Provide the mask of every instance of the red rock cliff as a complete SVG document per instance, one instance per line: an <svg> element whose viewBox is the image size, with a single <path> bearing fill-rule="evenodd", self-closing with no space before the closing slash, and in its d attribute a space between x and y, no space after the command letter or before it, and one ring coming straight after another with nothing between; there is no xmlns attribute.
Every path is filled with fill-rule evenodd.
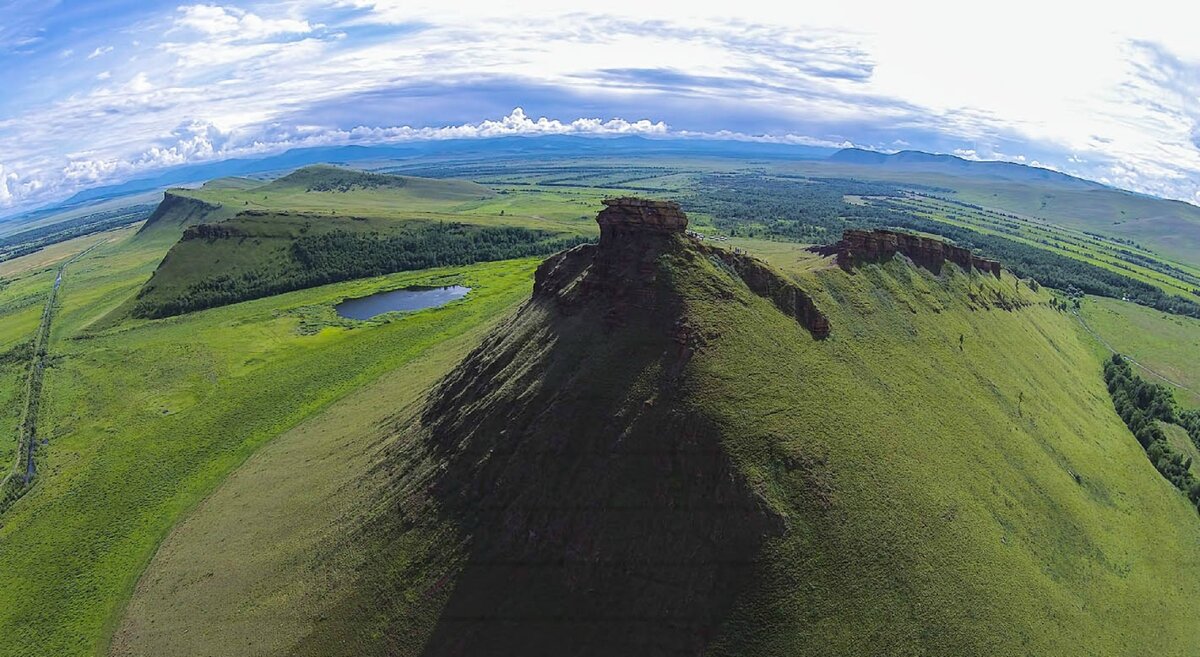
<svg viewBox="0 0 1200 657"><path fill-rule="evenodd" d="M1001 267L999 262L974 255L970 250L948 244L938 239L883 229L870 230L849 229L844 232L842 241L835 246L839 265L848 268L864 262L876 262L888 259L898 253L905 255L922 267L938 272L945 262L952 262L968 272L973 268L1000 277Z"/></svg>

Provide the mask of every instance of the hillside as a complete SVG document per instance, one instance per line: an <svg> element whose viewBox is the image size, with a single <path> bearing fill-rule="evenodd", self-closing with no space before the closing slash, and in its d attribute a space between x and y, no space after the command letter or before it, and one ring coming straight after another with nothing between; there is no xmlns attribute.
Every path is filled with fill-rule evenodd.
<svg viewBox="0 0 1200 657"><path fill-rule="evenodd" d="M818 163L801 163L795 168L816 175L841 175L867 179L937 187L952 192L955 199L987 208L999 209L1074 230L1087 231L1147 247L1180 263L1200 267L1200 207L1179 201L1168 200L1117 189L1050 170L1005 162L975 162L952 156L906 151L891 155L857 149L845 149Z"/></svg>
<svg viewBox="0 0 1200 657"><path fill-rule="evenodd" d="M165 230L175 237L186 227L203 223L218 223L246 210L290 210L329 213L355 213L379 216L393 213L402 208L426 210L492 197L493 193L485 187L467 181L426 179L373 173L325 165L313 165L298 169L268 183L244 178L217 178L196 189L172 189L167 191L162 202L141 231L147 235L155 235Z"/></svg>
<svg viewBox="0 0 1200 657"><path fill-rule="evenodd" d="M340 453L334 444L312 467L299 465L305 442L291 442L253 462L257 476L238 478L174 532L140 583L114 647L119 655L182 655L217 646L223 654L259 654L258 644L299 655L697 654L792 655L1193 654L1200 641L1190 610L1200 592L1200 520L1185 498L1159 477L1112 408L1094 348L1072 318L1008 274L937 247L933 240L867 236L817 264L789 272L683 237L684 218L669 205L616 203L601 214L601 241L556 255L538 267L533 295L424 396L418 387L395 395L394 415L341 438L369 453L356 471L319 465ZM246 581L226 577L207 537L227 532L275 546ZM255 488L254 480L300 467L330 496L320 506ZM355 511L322 521L323 508ZM203 612L172 600L204 600Z"/></svg>
<svg viewBox="0 0 1200 657"><path fill-rule="evenodd" d="M369 173L328 166L302 168L267 184L247 186L246 182L219 181L195 191L172 190L142 229L142 236L178 239L144 287L124 310L137 317L160 318L329 283L397 272L547 254L587 239L578 229L556 225L533 227L519 217L463 215L454 210L495 196L490 190L474 183Z"/></svg>

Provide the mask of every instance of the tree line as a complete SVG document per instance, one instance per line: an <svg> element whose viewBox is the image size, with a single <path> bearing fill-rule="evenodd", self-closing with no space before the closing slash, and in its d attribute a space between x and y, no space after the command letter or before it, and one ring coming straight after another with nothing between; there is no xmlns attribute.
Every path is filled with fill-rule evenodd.
<svg viewBox="0 0 1200 657"><path fill-rule="evenodd" d="M134 307L134 315L147 318L160 318L326 284L399 272L446 266L455 266L549 254L590 240L584 237L518 227L489 227L456 223L429 222L409 225L396 234L360 233L338 230L316 235L301 235L290 244L285 261L279 264L261 263L255 268L238 274L219 274L207 277L185 288L182 292L167 299L141 298Z"/></svg>
<svg viewBox="0 0 1200 657"><path fill-rule="evenodd" d="M1104 365L1104 377L1116 411L1142 447L1151 462L1162 476L1187 495L1192 504L1200 508L1200 481L1191 474L1192 459L1183 455L1169 444L1159 422L1179 423L1187 430L1192 441L1200 448L1200 413L1193 411L1177 413L1170 389L1163 385L1146 382L1133 371L1127 360L1115 353Z"/></svg>

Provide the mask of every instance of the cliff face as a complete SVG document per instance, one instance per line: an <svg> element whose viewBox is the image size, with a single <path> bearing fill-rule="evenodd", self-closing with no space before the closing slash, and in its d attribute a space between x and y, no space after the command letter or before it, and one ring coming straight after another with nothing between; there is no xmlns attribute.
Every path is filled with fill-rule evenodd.
<svg viewBox="0 0 1200 657"><path fill-rule="evenodd" d="M596 216L602 234L598 244L581 246L548 259L536 271L534 298L553 299L563 312L572 313L581 302L598 301L607 305L605 323L618 324L632 312L658 308L658 258L665 253L683 253L717 260L742 279L755 294L769 300L783 313L795 319L818 338L826 337L830 330L829 323L807 293L780 273L750 256L704 245L686 236L687 218L676 203L632 198L604 200L606 208Z"/></svg>
<svg viewBox="0 0 1200 657"><path fill-rule="evenodd" d="M968 272L973 268L1000 277L1001 267L999 262L974 255L970 250L948 244L938 239L882 229L870 230L850 229L845 231L841 242L835 245L838 262L845 269L864 262L876 262L888 259L899 253L908 257L920 266L938 273L945 262L952 262Z"/></svg>
<svg viewBox="0 0 1200 657"><path fill-rule="evenodd" d="M180 195L168 189L159 205L139 230L139 234L149 232L153 227L162 226L185 227L200 223L208 219L211 214L223 208L219 203L212 203L188 196Z"/></svg>

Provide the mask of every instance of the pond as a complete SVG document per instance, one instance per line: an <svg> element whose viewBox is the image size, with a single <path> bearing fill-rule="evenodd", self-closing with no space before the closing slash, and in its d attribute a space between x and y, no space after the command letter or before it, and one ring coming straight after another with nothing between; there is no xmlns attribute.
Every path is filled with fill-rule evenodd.
<svg viewBox="0 0 1200 657"><path fill-rule="evenodd" d="M381 292L364 297L347 299L334 307L340 317L358 320L367 320L388 312L411 311L440 306L463 297L471 290L467 287L455 285L443 287L412 287Z"/></svg>

